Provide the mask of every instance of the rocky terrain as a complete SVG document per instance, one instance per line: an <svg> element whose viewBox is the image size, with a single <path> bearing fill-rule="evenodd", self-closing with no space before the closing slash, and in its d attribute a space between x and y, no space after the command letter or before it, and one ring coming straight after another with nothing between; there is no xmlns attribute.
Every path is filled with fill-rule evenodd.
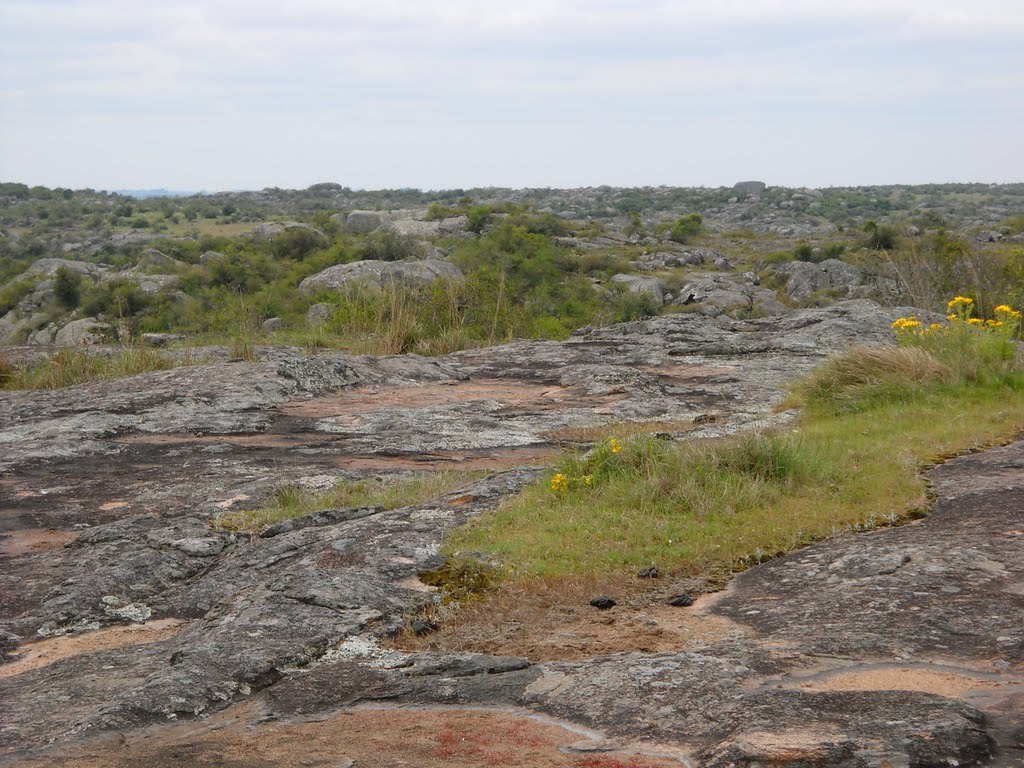
<svg viewBox="0 0 1024 768"><path fill-rule="evenodd" d="M514 637L503 655L399 649L388 639L436 595L418 576L440 564L439 547L446 533L537 478L568 429L630 421L665 422L666 437L684 439L784 423L791 415L777 411L785 383L851 342L889 344L891 320L912 310L857 299L753 320L696 312L579 331L565 342L526 341L439 357L372 357L263 347L259 362L215 362L53 391L0 393L0 763L15 765L501 765L881 766L1020 765L1024 757L1024 442L953 460L930 472L937 500L929 517L913 524L825 541L746 571L726 590L679 608L665 606L672 580L652 582L649 605L590 611L603 626L634 625L633 646L593 657L517 654ZM284 483L323 488L342 478L398 475L443 467L484 468L486 476L425 504L391 510L375 507L330 510L253 536L225 531L211 524L230 511L254 507ZM680 640L650 650L642 635L664 631Z"/></svg>

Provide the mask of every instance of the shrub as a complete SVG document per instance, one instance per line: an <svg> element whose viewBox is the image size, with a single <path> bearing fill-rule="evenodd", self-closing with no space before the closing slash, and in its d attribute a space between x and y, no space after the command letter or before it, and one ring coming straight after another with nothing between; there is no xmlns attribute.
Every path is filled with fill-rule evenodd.
<svg viewBox="0 0 1024 768"><path fill-rule="evenodd" d="M393 229L385 227L366 236L358 257L365 260L396 261L406 259L421 257L420 245L413 238L399 233Z"/></svg>
<svg viewBox="0 0 1024 768"><path fill-rule="evenodd" d="M81 276L66 267L62 266L56 271L54 279L54 294L59 304L67 309L77 308L81 300Z"/></svg>
<svg viewBox="0 0 1024 768"><path fill-rule="evenodd" d="M672 226L670 235L670 239L676 242L683 243L687 243L691 241L700 234L703 228L703 220L700 214L696 213L690 213L679 218Z"/></svg>

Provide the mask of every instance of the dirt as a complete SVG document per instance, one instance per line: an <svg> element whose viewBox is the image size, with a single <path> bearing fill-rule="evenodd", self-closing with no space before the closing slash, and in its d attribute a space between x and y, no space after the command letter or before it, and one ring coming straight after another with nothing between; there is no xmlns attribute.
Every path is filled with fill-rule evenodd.
<svg viewBox="0 0 1024 768"><path fill-rule="evenodd" d="M121 736L98 740L75 750L23 762L25 767L40 768L44 765L68 768L128 768L143 765L153 768L182 768L194 766L223 766L227 768L259 768L263 766L300 766L312 768L395 768L399 766L466 768L482 766L517 766L521 768L678 768L682 760L646 755L625 748L606 752L590 749L610 749L595 734L545 718L506 711L408 708L357 708L345 710L315 722L268 722L260 717L254 706L228 717L218 716L199 729L193 724L152 729L129 737Z"/></svg>
<svg viewBox="0 0 1024 768"><path fill-rule="evenodd" d="M65 636L41 640L20 645L17 653L10 656L10 661L0 667L0 679L10 678L32 670L40 669L63 659L79 655L156 642L172 637L188 624L178 619L162 619L140 624L136 624L100 629L82 634Z"/></svg>
<svg viewBox="0 0 1024 768"><path fill-rule="evenodd" d="M0 557L11 557L36 552L41 552L62 547L66 544L78 538L78 532L38 529L23 529L8 533L0 534Z"/></svg>
<svg viewBox="0 0 1024 768"><path fill-rule="evenodd" d="M655 653L696 648L723 640L745 637L750 631L734 622L707 612L715 600L714 594L697 598L691 607L668 606L668 598L688 590L696 595L709 584L694 580L644 579L617 577L596 581L557 581L525 591L514 585L505 587L481 602L472 603L443 617L440 630L431 636L401 635L393 645L407 651L471 652L507 656L525 656L533 662L584 659L612 653L637 651ZM611 594L618 604L609 610L598 610L589 604L593 596Z"/></svg>
<svg viewBox="0 0 1024 768"><path fill-rule="evenodd" d="M822 679L804 682L799 685L805 690L820 691L876 691L897 690L923 692L951 698L966 698L969 691L994 690L1013 685L1020 686L1024 681L1005 676L998 681L984 679L960 672L914 668L889 667L877 669L859 670L832 674Z"/></svg>

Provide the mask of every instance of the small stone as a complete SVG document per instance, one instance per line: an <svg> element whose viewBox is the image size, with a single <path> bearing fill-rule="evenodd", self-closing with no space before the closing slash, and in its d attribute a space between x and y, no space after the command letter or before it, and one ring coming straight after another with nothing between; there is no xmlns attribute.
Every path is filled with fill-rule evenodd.
<svg viewBox="0 0 1024 768"><path fill-rule="evenodd" d="M656 566L652 566L647 568L641 569L638 573L638 578L649 578L654 579L658 578L660 574L659 570Z"/></svg>
<svg viewBox="0 0 1024 768"><path fill-rule="evenodd" d="M421 619L417 619L411 623L410 628L415 635L423 635L431 633L435 631L439 628L439 625L433 621Z"/></svg>
<svg viewBox="0 0 1024 768"><path fill-rule="evenodd" d="M693 597L686 593L682 593L671 598L668 602L669 605L677 607L686 607L691 606L694 602Z"/></svg>
<svg viewBox="0 0 1024 768"><path fill-rule="evenodd" d="M591 600L590 605L599 609L600 610L606 610L612 608L617 604L616 601L609 596L605 595L601 595Z"/></svg>

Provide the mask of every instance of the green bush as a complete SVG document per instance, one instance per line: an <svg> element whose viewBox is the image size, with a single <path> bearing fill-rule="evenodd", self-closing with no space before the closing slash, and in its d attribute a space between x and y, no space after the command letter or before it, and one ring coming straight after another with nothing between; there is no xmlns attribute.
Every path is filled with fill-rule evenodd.
<svg viewBox="0 0 1024 768"><path fill-rule="evenodd" d="M679 218L672 226L670 234L670 239L676 242L685 244L690 242L701 233L703 226L703 220L700 214L696 213L690 213Z"/></svg>
<svg viewBox="0 0 1024 768"><path fill-rule="evenodd" d="M81 300L82 292L82 280L79 274L70 270L62 265L56 272L54 278L54 295L60 305L67 309L77 308Z"/></svg>

